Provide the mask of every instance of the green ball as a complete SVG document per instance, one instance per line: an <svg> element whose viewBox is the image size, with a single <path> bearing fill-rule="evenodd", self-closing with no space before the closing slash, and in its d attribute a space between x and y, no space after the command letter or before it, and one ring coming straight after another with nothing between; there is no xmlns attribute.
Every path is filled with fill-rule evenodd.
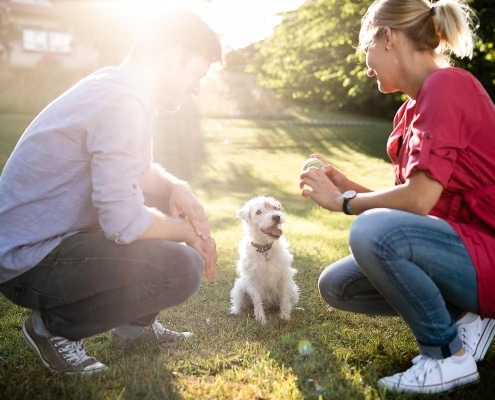
<svg viewBox="0 0 495 400"><path fill-rule="evenodd" d="M307 340L303 340L299 343L298 350L299 348L299 353L303 356L309 356L313 351L313 347L311 343Z"/></svg>
<svg viewBox="0 0 495 400"><path fill-rule="evenodd" d="M323 163L319 160L315 158L309 158L302 164L301 171L303 172L307 170L311 167L313 167L320 168L324 166L324 163Z"/></svg>

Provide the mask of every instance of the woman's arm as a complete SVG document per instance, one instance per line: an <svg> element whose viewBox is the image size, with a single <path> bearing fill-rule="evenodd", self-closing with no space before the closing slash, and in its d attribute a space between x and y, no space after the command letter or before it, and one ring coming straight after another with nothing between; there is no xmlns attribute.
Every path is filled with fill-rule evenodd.
<svg viewBox="0 0 495 400"><path fill-rule="evenodd" d="M359 214L364 211L375 208L388 208L401 210L423 215L427 215L436 204L443 190L443 186L438 182L428 177L423 171L419 170L403 184L395 186L391 188L373 192L358 193L356 197L349 201L352 214ZM312 199L321 206L332 211L342 211L343 201L342 193L336 185L325 175L324 168L320 169L311 169L301 175L300 185L303 197L308 197Z"/></svg>

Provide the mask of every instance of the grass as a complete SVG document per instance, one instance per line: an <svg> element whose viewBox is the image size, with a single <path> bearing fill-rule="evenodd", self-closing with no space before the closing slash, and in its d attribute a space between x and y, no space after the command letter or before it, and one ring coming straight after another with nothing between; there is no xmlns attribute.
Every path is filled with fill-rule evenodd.
<svg viewBox="0 0 495 400"><path fill-rule="evenodd" d="M238 400L405 399L411 396L382 393L376 388L377 378L408 368L417 351L414 339L401 319L351 314L328 308L319 296L316 285L319 275L325 266L348 254L347 233L353 217L327 212L300 196L298 182L300 164L310 152L320 152L339 168L371 188L385 187L392 182L392 173L383 150L390 127L390 121L367 119L360 125L336 125L318 126L294 124L290 119L249 120L238 118L179 119L161 118L158 122L155 157L162 161L169 159L167 167L178 175L188 179L207 210L219 252L216 277L211 280L204 279L198 292L183 305L160 313L159 318L167 327L195 332L191 340L175 346L163 349L142 345L120 352L112 348L107 332L86 340L87 352L109 365L108 373L90 377L69 377L47 371L21 337L20 326L29 312L0 298L0 399L234 399ZM229 316L229 293L235 278L238 242L242 234L240 221L235 218L235 210L256 194L270 194L282 201L286 214L285 234L291 245L297 282L301 289L301 299L289 322L280 320L275 312L268 314L267 326L262 326L247 312L237 316ZM448 394L429 397L433 399L485 399L495 388L493 366L495 360L492 350L479 368L483 383ZM0 161L5 161L19 135L33 117L20 115L0 115ZM359 120L359 117L304 112L296 116L301 119ZM314 350L309 354L300 353L301 342L309 342ZM183 137L172 134L173 129L183 133Z"/></svg>

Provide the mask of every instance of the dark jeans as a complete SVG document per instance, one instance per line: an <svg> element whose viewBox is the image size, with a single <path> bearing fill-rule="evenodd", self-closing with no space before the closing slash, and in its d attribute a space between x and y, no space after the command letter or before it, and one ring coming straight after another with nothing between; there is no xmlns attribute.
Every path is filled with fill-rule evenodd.
<svg viewBox="0 0 495 400"><path fill-rule="evenodd" d="M152 323L155 317L162 310L183 303L198 290L204 271L204 262L198 253L188 246L170 241L155 239L138 240L128 245L120 245L106 239L101 231L90 231L80 233L66 239L35 267L15 279L0 285L0 292L17 305L35 310L40 310L47 329L54 335L76 340L92 336L118 326L133 323L144 326Z"/></svg>

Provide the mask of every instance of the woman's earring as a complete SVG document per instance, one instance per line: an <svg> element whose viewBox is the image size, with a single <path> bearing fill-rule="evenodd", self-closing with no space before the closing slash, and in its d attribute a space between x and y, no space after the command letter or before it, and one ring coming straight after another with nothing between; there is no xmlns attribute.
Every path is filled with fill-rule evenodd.
<svg viewBox="0 0 495 400"><path fill-rule="evenodd" d="M387 45L386 47L386 51L389 51L389 47Z"/></svg>

